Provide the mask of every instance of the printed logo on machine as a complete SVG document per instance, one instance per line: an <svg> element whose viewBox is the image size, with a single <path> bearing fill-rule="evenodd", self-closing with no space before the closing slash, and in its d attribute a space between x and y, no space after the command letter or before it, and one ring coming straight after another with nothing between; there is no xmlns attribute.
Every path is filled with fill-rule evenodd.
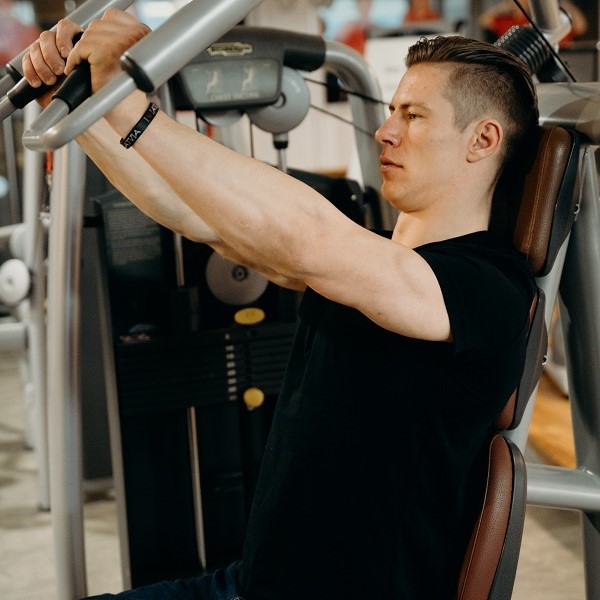
<svg viewBox="0 0 600 600"><path fill-rule="evenodd" d="M217 42L208 47L207 51L210 56L215 56L238 57L253 54L253 45L249 43L237 42Z"/></svg>

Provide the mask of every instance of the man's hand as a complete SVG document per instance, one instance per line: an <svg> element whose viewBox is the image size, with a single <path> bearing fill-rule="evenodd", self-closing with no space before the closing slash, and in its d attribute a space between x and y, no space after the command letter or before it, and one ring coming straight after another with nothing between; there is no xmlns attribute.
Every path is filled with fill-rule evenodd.
<svg viewBox="0 0 600 600"><path fill-rule="evenodd" d="M22 60L22 67L24 76L32 87L37 88L44 84L52 87L50 91L39 98L38 102L44 107L50 102L53 94L58 86L62 81L61 76L65 73L66 60L73 48L73 37L82 30L80 26L64 18L57 25L56 31L45 31L41 33L39 38L30 47L29 51Z"/></svg>
<svg viewBox="0 0 600 600"><path fill-rule="evenodd" d="M65 70L67 76L81 61L88 61L91 69L92 92L97 91L121 71L119 60L123 53L150 32L150 28L140 22L130 14L110 7L99 20L92 21L79 41L68 55ZM66 39L61 37L60 42L66 44Z"/></svg>
<svg viewBox="0 0 600 600"><path fill-rule="evenodd" d="M58 22L56 31L44 31L37 41L32 44L22 63L24 76L33 87L38 87L43 84L54 86L62 75L69 75L77 65L86 60L90 64L92 91L97 91L121 71L119 59L124 52L148 33L150 29L145 25L138 22L132 15L110 7L104 14L101 19L92 21L77 43L73 46L73 39L77 33L82 31L80 26L66 18ZM54 89L39 99L40 104L45 107L50 101Z"/></svg>

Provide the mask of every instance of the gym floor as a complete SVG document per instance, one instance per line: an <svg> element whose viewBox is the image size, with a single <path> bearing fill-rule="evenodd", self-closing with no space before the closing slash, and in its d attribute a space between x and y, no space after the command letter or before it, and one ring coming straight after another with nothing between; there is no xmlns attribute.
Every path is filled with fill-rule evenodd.
<svg viewBox="0 0 600 600"><path fill-rule="evenodd" d="M0 354L0 597L4 600L51 600L56 598L53 540L50 514L37 509L37 483L35 453L25 447L25 409L17 356ZM513 600L585 600L582 555L582 546L578 513L530 506L527 510L525 529ZM109 491L94 496L88 495L85 507L85 525L86 557L89 594L120 591L122 585L115 503ZM528 461L542 460L560 464L570 459L568 411L568 402L549 380L544 379L533 420L527 457ZM566 440L558 454L546 449L550 431L553 439L562 437ZM543 412L547 405L555 407Z"/></svg>

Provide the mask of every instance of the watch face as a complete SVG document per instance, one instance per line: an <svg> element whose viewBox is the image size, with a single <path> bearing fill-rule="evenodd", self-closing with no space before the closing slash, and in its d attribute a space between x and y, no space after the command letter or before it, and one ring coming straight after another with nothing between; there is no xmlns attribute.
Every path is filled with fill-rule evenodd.
<svg viewBox="0 0 600 600"><path fill-rule="evenodd" d="M218 60L208 62L197 62L186 65L180 72L184 85L192 102L197 110L221 110L238 106L242 104L246 106L263 105L277 100L279 93L281 70L281 66L278 61L267 58L242 58L238 59Z"/></svg>

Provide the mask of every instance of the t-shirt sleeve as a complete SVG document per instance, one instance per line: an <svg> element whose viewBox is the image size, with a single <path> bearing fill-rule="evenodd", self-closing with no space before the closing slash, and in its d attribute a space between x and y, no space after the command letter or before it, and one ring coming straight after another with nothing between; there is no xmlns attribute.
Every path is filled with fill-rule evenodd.
<svg viewBox="0 0 600 600"><path fill-rule="evenodd" d="M425 251L422 255L434 272L439 283L448 313L456 353L475 350L493 354L512 344L522 333L527 322L532 290L523 283L516 270L512 273L501 270L485 259L472 254L449 254Z"/></svg>

